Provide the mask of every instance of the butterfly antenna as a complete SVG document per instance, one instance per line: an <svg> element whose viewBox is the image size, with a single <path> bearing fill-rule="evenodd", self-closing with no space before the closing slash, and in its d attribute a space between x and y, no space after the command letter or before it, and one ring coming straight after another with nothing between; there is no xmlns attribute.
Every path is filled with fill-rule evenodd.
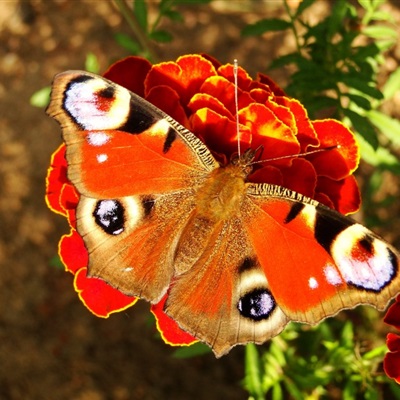
<svg viewBox="0 0 400 400"><path fill-rule="evenodd" d="M341 145L339 144L337 145L333 145L328 147L312 150L297 154L282 156L263 160L255 161L251 163L252 165L257 164L273 161L291 158L298 158L306 156L317 153L319 153L336 149L340 149Z"/></svg>
<svg viewBox="0 0 400 400"><path fill-rule="evenodd" d="M234 58L233 65L234 81L235 109L236 129L237 136L238 152L238 156L239 158L241 153L240 144L240 136L239 121L238 114L239 110L238 103L238 60Z"/></svg>

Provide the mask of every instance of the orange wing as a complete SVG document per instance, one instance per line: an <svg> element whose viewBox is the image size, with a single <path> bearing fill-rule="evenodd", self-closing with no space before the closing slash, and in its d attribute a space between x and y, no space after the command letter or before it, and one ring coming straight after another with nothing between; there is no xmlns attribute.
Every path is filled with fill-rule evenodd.
<svg viewBox="0 0 400 400"><path fill-rule="evenodd" d="M140 97L113 83L95 75L79 71L69 71L56 76L54 81L51 102L47 112L62 125L63 137L67 146L68 177L80 193L87 196L106 199L116 198L138 194L153 194L181 190L201 183L206 173L219 166L201 141L171 118Z"/></svg>

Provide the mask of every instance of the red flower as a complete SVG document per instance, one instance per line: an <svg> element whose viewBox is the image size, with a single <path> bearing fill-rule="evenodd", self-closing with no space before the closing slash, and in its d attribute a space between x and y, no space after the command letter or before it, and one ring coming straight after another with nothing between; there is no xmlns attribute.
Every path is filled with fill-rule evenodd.
<svg viewBox="0 0 400 400"><path fill-rule="evenodd" d="M237 89L235 87L234 69L232 65L223 65L207 56L189 55L180 58L175 62L165 62L153 66L142 58L130 57L115 63L103 76L138 94L171 116L203 140L221 164L227 163L238 148L238 138L242 150L249 148L260 149L253 173L249 177L249 181L272 183L287 187L319 201L345 214L357 211L360 201L358 187L352 174L358 164L359 159L358 148L353 134L340 122L333 120L311 121L301 103L288 97L271 79L261 74L254 81L242 68L238 68ZM79 195L66 177L65 149L62 145L53 155L47 178L47 204L54 211L67 217L72 231L61 239L59 249L60 256L67 270L75 275L75 288L84 304L96 315L106 317L113 312L120 311L134 304L136 299L123 295L100 280L85 277L88 255L82 240L75 229L75 212ZM157 319L157 325L165 341L169 343L179 345L192 343L196 339L177 328L177 324L163 313L165 298L158 304L151 307ZM333 146L337 148L305 155L314 150ZM238 110L236 112L235 90L237 90ZM237 121L239 125L239 139L237 132Z"/></svg>
<svg viewBox="0 0 400 400"><path fill-rule="evenodd" d="M400 336L390 332L387 336L387 340L386 342L389 352L385 355L384 362L384 369L386 373L389 377L393 379L400 385ZM384 322L394 327L398 330L400 330L400 294L396 299L396 300L388 310L384 318Z"/></svg>

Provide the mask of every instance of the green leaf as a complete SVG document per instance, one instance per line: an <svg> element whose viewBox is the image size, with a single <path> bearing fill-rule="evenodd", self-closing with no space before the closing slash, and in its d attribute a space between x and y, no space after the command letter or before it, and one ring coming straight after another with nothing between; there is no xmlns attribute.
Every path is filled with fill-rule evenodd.
<svg viewBox="0 0 400 400"><path fill-rule="evenodd" d="M30 99L30 104L35 107L41 107L39 108L46 107L49 103L50 99L51 87L47 86L40 89L33 94Z"/></svg>
<svg viewBox="0 0 400 400"><path fill-rule="evenodd" d="M299 5L295 13L295 18L298 18L303 11L312 5L315 1L316 0L304 0L299 2Z"/></svg>
<svg viewBox="0 0 400 400"><path fill-rule="evenodd" d="M143 30L143 31L147 33L148 31L148 15L147 4L146 0L135 0L134 3L134 14L139 24Z"/></svg>
<svg viewBox="0 0 400 400"><path fill-rule="evenodd" d="M89 52L86 56L85 65L85 69L90 72L95 73L99 73L100 67L97 56L93 53Z"/></svg>
<svg viewBox="0 0 400 400"><path fill-rule="evenodd" d="M344 95L346 96L354 103L358 106L366 110L370 110L371 109L371 105L370 101L366 98L358 95L348 93Z"/></svg>
<svg viewBox="0 0 400 400"><path fill-rule="evenodd" d="M383 99L383 95L376 87L372 86L371 86L366 82L358 77L350 76L347 74L342 74L338 79L349 87L353 88L374 98L379 100Z"/></svg>
<svg viewBox="0 0 400 400"><path fill-rule="evenodd" d="M175 10L169 9L162 14L173 21L182 22L184 21L184 19L181 13Z"/></svg>
<svg viewBox="0 0 400 400"><path fill-rule="evenodd" d="M57 268L55 269L65 270L65 267L61 260L60 256L59 255L55 255L57 256L52 257L50 261L50 266Z"/></svg>
<svg viewBox="0 0 400 400"><path fill-rule="evenodd" d="M377 39L389 39L387 38L395 39L398 37L397 32L392 28L386 26L380 25L375 25L373 26L368 26L366 27L362 30L365 35L372 38Z"/></svg>
<svg viewBox="0 0 400 400"><path fill-rule="evenodd" d="M360 135L356 134L358 142L360 147L362 159L373 166L392 171L397 174L400 174L400 163L399 159L385 148L380 146L376 150Z"/></svg>
<svg viewBox="0 0 400 400"><path fill-rule="evenodd" d="M252 343L248 343L245 348L245 386L248 392L256 399L264 399L264 393L262 389L260 365L260 361L258 352L256 346Z"/></svg>
<svg viewBox="0 0 400 400"><path fill-rule="evenodd" d="M115 39L118 44L133 54L136 55L141 53L141 48L139 44L133 40L130 36L123 33L117 32L114 36Z"/></svg>
<svg viewBox="0 0 400 400"><path fill-rule="evenodd" d="M247 25L241 32L242 36L252 36L261 35L267 32L276 31L280 31L285 30L291 27L291 23L285 20L273 18L269 19L263 19L253 24Z"/></svg>
<svg viewBox="0 0 400 400"><path fill-rule="evenodd" d="M371 110L366 115L373 125L377 127L394 145L400 147L400 122L396 119L392 118L389 116L377 110Z"/></svg>
<svg viewBox="0 0 400 400"><path fill-rule="evenodd" d="M149 37L157 42L162 43L171 42L173 38L171 34L169 32L162 30L158 30L151 32L149 35Z"/></svg>
<svg viewBox="0 0 400 400"><path fill-rule="evenodd" d="M353 126L358 133L376 150L379 144L376 132L375 130L367 118L361 115L360 115L353 111L348 109L344 109L343 112L345 116L349 118Z"/></svg>
<svg viewBox="0 0 400 400"><path fill-rule="evenodd" d="M371 360L375 358L383 358L387 351L387 346L385 345L381 345L364 354L362 357L365 360Z"/></svg>
<svg viewBox="0 0 400 400"><path fill-rule="evenodd" d="M400 90L400 67L398 67L395 71L391 73L391 74L385 83L382 91L385 99L388 100L388 99L392 99L396 93L396 92Z"/></svg>
<svg viewBox="0 0 400 400"><path fill-rule="evenodd" d="M211 348L206 345L205 344L200 342L197 342L189 346L185 346L181 347L174 352L173 355L174 358L181 359L191 358L211 353Z"/></svg>
<svg viewBox="0 0 400 400"><path fill-rule="evenodd" d="M284 400L282 389L279 383L280 382L276 382L272 388L272 400Z"/></svg>
<svg viewBox="0 0 400 400"><path fill-rule="evenodd" d="M290 53L279 57L273 60L269 66L268 68L271 70L273 69L280 68L289 64L294 64L299 65L304 58L303 57L300 53L296 52L292 53Z"/></svg>

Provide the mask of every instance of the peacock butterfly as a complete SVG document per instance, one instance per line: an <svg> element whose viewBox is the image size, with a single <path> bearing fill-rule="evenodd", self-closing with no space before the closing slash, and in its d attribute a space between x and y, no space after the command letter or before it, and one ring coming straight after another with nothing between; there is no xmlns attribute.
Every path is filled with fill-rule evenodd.
<svg viewBox="0 0 400 400"><path fill-rule="evenodd" d="M65 144L69 179L80 194L77 212L77 230L82 237L89 254L88 275L102 279L125 294L140 297L156 304L168 293L164 310L181 328L209 345L217 356L225 354L235 345L250 342L262 343L281 332L290 320L313 324L344 309L367 303L381 310L400 290L399 255L396 250L362 225L308 197L278 185L248 182L247 177L252 172L255 150L249 149L222 166L199 138L156 107L124 88L101 77L83 71L68 71L56 76L47 113L60 123Z"/></svg>

